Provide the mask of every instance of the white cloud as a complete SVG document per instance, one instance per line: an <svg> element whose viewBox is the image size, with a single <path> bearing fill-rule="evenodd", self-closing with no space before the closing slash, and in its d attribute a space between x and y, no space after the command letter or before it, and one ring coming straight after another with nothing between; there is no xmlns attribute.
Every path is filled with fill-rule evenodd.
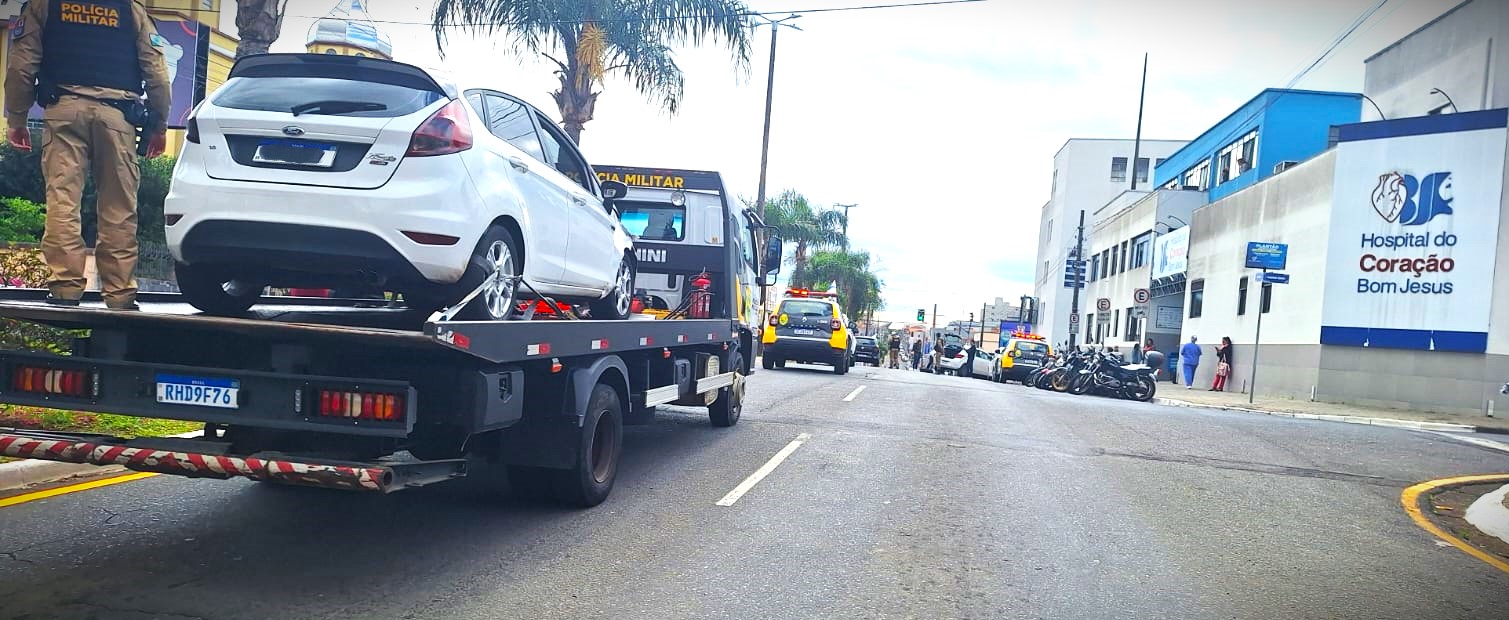
<svg viewBox="0 0 1509 620"><path fill-rule="evenodd" d="M1130 137L1134 132L1142 51L1151 55L1143 133L1146 138L1191 139L1265 87L1283 86L1374 0L1236 2L1076 0L1049 2L995 0L973 5L812 14L795 21L804 30L780 33L769 169L769 194L795 187L820 204L857 203L850 230L857 248L870 250L886 281L887 317L903 319L938 302L947 315L965 312L999 296L1013 300L1031 290L1031 274L1008 280L1004 266L1034 264L1039 210L1048 197L1052 154L1071 137ZM622 80L610 80L582 139L591 161L720 170L735 193L753 198L756 193L769 31L758 30L749 74L733 72L724 49L681 50L677 58L688 79L683 111L673 119L658 112ZM1451 7L1457 0L1393 3L1298 87L1360 91L1363 59ZM506 38L453 33L446 63L455 70L489 77L499 87L553 113L551 67L509 52ZM438 60L428 26L386 24L400 60L426 65ZM300 51L311 19L329 10L326 4L294 0L276 51ZM376 19L424 22L430 4L368 0ZM755 0L754 9L771 12L852 4L835 0Z"/></svg>

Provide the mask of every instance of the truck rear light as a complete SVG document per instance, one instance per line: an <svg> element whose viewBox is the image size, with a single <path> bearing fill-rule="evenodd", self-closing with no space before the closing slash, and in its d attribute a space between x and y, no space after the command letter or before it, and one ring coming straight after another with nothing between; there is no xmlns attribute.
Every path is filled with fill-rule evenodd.
<svg viewBox="0 0 1509 620"><path fill-rule="evenodd" d="M319 403L318 410L319 416L328 417L388 421L401 420L406 410L404 396L390 393L331 390L319 390L318 395Z"/></svg>
<svg viewBox="0 0 1509 620"><path fill-rule="evenodd" d="M413 132L406 157L422 157L443 155L456 153L470 149L474 143L467 113L460 100L454 100L436 112Z"/></svg>
<svg viewBox="0 0 1509 620"><path fill-rule="evenodd" d="M54 368L30 366L17 366L12 369L11 378L11 388L13 392L36 394L68 396L82 398L90 398L98 396L98 382L94 373L87 370Z"/></svg>

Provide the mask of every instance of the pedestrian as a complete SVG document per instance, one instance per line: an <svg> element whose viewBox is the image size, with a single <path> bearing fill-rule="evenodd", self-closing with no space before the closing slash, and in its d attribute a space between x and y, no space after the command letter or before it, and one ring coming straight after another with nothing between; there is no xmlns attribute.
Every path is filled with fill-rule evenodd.
<svg viewBox="0 0 1509 620"><path fill-rule="evenodd" d="M931 372L934 367L933 348L933 341L926 338L921 338L923 363L920 369L926 372Z"/></svg>
<svg viewBox="0 0 1509 620"><path fill-rule="evenodd" d="M1143 352L1140 343L1133 343L1130 354L1132 364L1140 364L1144 362Z"/></svg>
<svg viewBox="0 0 1509 620"><path fill-rule="evenodd" d="M911 350L911 362L912 370L918 370L922 359L923 351L922 340L919 338L913 338Z"/></svg>
<svg viewBox="0 0 1509 620"><path fill-rule="evenodd" d="M1200 347L1197 343L1197 337L1191 336L1190 341L1182 346L1179 352L1180 361L1184 381L1187 389L1192 389L1192 385L1202 352Z"/></svg>
<svg viewBox="0 0 1509 620"><path fill-rule="evenodd" d="M1167 363L1165 356L1161 351L1158 351L1152 338L1148 338L1143 349L1143 354L1146 365L1150 367L1154 370L1154 381L1158 380L1164 372L1163 366Z"/></svg>
<svg viewBox="0 0 1509 620"><path fill-rule="evenodd" d="M1220 344L1216 348L1216 352L1218 363L1213 384L1209 391L1224 391L1228 380L1232 370L1232 340L1228 337L1223 337Z"/></svg>
<svg viewBox="0 0 1509 620"><path fill-rule="evenodd" d="M889 340L888 355L888 367L895 369L899 368L899 358L901 347L901 339L899 333L893 332Z"/></svg>
<svg viewBox="0 0 1509 620"><path fill-rule="evenodd" d="M966 359L964 365L959 370L959 376L969 378L973 378L973 366L976 355L976 349L971 342L967 349Z"/></svg>
<svg viewBox="0 0 1509 620"><path fill-rule="evenodd" d="M44 107L42 168L46 186L46 217L41 251L50 271L48 304L77 306L85 288L86 247L80 232L80 203L87 174L93 172L97 197L98 235L95 254L101 290L108 309L136 310L137 285L133 275L138 257L136 205L140 176L136 144L138 124L145 132L148 158L160 157L166 146L166 121L170 107L170 84L164 56L167 45L143 5L132 0L92 0L88 3L36 0L25 4L19 17L11 25L8 63L4 83L4 108L10 145L24 153L33 149L26 116L35 103Z"/></svg>

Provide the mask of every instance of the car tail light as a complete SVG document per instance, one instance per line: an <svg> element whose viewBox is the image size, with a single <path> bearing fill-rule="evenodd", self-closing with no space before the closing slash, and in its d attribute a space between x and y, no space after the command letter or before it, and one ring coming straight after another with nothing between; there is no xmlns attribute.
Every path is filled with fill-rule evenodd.
<svg viewBox="0 0 1509 620"><path fill-rule="evenodd" d="M191 118L187 121L186 128L186 134L185 138L189 143L200 144L200 136L196 118Z"/></svg>
<svg viewBox="0 0 1509 620"><path fill-rule="evenodd" d="M836 332L841 330L844 327L841 321L837 319L830 320L830 331Z"/></svg>
<svg viewBox="0 0 1509 620"><path fill-rule="evenodd" d="M333 390L320 390L318 394L319 402L318 415L329 417L390 421L403 419L405 411L405 396L389 393Z"/></svg>
<svg viewBox="0 0 1509 620"><path fill-rule="evenodd" d="M11 389L15 392L49 395L57 395L84 398L94 397L98 395L97 377L93 372L86 370L25 366L17 366L12 369L11 378Z"/></svg>
<svg viewBox="0 0 1509 620"><path fill-rule="evenodd" d="M470 149L473 143L470 125L467 114L461 100L454 100L436 112L413 132L410 145L406 155L410 157L422 157L443 155L456 153Z"/></svg>

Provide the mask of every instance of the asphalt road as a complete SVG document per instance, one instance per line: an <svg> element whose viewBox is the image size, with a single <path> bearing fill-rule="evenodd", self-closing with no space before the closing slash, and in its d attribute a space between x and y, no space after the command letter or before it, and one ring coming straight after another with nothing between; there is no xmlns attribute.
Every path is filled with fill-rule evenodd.
<svg viewBox="0 0 1509 620"><path fill-rule="evenodd" d="M697 410L675 410L627 433L623 465L613 497L595 510L575 511L515 501L495 474L383 497L275 487L240 481L199 481L160 476L0 509L0 618L134 620L148 618L650 618L1509 618L1509 576L1433 539L1404 515L1398 497L1409 483L1446 476L1509 471L1509 455L1429 433L1074 397L956 378L863 368L843 378L812 366L754 375L743 420L735 429L714 429ZM801 434L811 435L784 462L730 507L715 503Z"/></svg>

